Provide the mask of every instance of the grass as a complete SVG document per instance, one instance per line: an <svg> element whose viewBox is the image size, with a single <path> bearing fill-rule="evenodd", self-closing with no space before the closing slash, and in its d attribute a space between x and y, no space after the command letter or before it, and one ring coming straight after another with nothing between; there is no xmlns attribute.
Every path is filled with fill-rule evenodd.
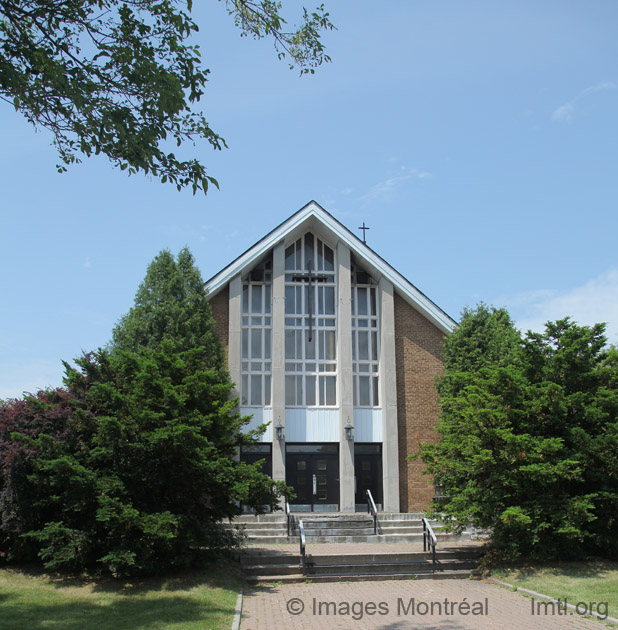
<svg viewBox="0 0 618 630"><path fill-rule="evenodd" d="M243 583L238 567L230 562L223 561L201 571L187 572L163 578L152 578L127 582L112 580L61 579L33 571L12 569L0 569L0 626L14 630L82 630L87 627L102 630L218 630L231 627L237 595Z"/></svg>
<svg viewBox="0 0 618 630"><path fill-rule="evenodd" d="M561 599L567 598L567 602L575 605L579 602L608 602L608 616L618 617L618 561L593 560L586 562L564 562L554 563L551 567L532 565L492 570L492 576L516 586Z"/></svg>

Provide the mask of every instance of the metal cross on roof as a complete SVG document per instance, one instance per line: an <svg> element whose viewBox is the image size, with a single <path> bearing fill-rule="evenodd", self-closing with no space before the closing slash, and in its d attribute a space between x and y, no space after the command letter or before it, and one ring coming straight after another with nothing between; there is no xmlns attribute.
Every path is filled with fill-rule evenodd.
<svg viewBox="0 0 618 630"><path fill-rule="evenodd" d="M365 222L363 221L363 226L356 228L363 231L363 243L366 244L366 230L369 230L370 228L365 226Z"/></svg>
<svg viewBox="0 0 618 630"><path fill-rule="evenodd" d="M330 278L327 275L313 274L311 267L312 267L312 263L310 259L307 263L308 272L305 274L297 274L292 277L292 280L296 282L308 282L308 304L309 326L309 332L308 341L311 342L313 333L312 324L313 317L312 308L313 282L325 282Z"/></svg>

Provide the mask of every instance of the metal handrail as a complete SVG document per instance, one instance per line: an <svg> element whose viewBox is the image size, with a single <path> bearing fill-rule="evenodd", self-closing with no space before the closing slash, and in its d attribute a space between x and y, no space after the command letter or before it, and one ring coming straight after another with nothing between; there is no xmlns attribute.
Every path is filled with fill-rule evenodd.
<svg viewBox="0 0 618 630"><path fill-rule="evenodd" d="M306 575L306 542L303 522L302 519L299 522L300 551L302 564L302 569L303 575Z"/></svg>
<svg viewBox="0 0 618 630"><path fill-rule="evenodd" d="M285 509L287 517L287 534L288 538L291 534L291 530L292 528L291 526L293 521L293 517L290 510L289 502L285 501Z"/></svg>
<svg viewBox="0 0 618 630"><path fill-rule="evenodd" d="M423 531L423 552L428 551L428 546L430 546L432 551L432 571L436 571L436 551L437 539L435 534L428 520L424 517L422 517Z"/></svg>
<svg viewBox="0 0 618 630"><path fill-rule="evenodd" d="M371 514L373 518L373 522L374 534L375 536L377 533L377 509L373 498L370 490L368 488L366 491L368 514Z"/></svg>

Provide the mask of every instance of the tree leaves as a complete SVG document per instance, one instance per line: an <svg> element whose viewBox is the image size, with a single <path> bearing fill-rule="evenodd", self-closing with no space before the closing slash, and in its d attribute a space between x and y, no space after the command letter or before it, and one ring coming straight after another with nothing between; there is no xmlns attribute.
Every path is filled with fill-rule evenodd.
<svg viewBox="0 0 618 630"><path fill-rule="evenodd" d="M618 554L617 519L610 515L618 513L618 485L614 447L618 442L618 370L614 349L605 348L604 325L578 326L568 318L547 324L544 333L529 333L522 339L505 311L482 306L464 311L461 324L445 344L445 373L439 384L441 415L438 431L443 435L441 444L420 446L418 454L443 486L446 497L436 507L461 527L470 521L492 531L492 542L511 559L523 553L538 557L576 555L591 551Z"/></svg>
<svg viewBox="0 0 618 630"><path fill-rule="evenodd" d="M10 103L36 127L44 127L52 132L61 161L56 167L60 173L84 156L105 154L114 165L133 174L140 172L154 176L162 182L206 193L211 184L218 188L218 183L198 160L181 158L169 150L170 143L178 147L204 140L216 151L227 147L224 139L212 130L203 114L191 109L204 93L209 71L202 67L198 46L189 43L190 36L199 29L190 16L192 3L175 0L70 0L42 3L37 0L0 0L0 98ZM300 66L302 73L310 72L329 59L320 38L321 32L333 28L323 5L310 14L304 9L302 25L290 33L281 30L286 21L280 16L281 3L269 1L226 0L227 9L243 32L257 38L272 37L279 54L290 59L290 67Z"/></svg>

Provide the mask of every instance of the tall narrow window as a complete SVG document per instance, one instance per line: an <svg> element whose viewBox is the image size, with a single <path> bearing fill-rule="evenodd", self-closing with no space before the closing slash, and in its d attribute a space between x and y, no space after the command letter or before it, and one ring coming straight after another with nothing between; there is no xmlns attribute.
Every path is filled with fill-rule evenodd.
<svg viewBox="0 0 618 630"><path fill-rule="evenodd" d="M336 290L334 266L334 251L310 232L285 249L285 406L336 406L336 376L337 368L336 345Z"/></svg>
<svg viewBox="0 0 618 630"><path fill-rule="evenodd" d="M354 405L360 407L374 407L379 406L378 372L379 368L379 321L377 305L377 287L375 282L367 273L352 264L352 341L353 361Z"/></svg>
<svg viewBox="0 0 618 630"><path fill-rule="evenodd" d="M272 346L272 260L267 260L249 273L243 283L242 307L241 346L242 357L241 366L241 404L248 406L269 406L271 402Z"/></svg>

